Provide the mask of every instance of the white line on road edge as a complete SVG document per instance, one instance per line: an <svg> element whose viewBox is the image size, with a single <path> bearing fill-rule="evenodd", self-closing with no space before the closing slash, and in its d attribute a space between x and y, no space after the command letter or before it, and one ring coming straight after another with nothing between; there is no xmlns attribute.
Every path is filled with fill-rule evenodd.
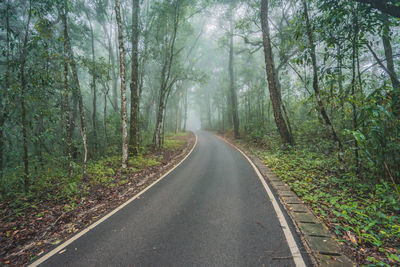
<svg viewBox="0 0 400 267"><path fill-rule="evenodd" d="M237 147L223 138L216 136L230 145L241 153L248 161L253 168L264 187L271 201L280 223L292 255L296 266L299 267L306 267L306 265L295 240L285 218L281 209L279 206L277 201L271 190L266 182L264 178L258 169L248 156Z"/></svg>
<svg viewBox="0 0 400 267"><path fill-rule="evenodd" d="M88 232L95 227L109 218L137 198L148 190L164 178L182 163L183 163L188 156L192 153L197 144L198 140L197 135L193 133L195 136L195 142L193 146L187 155L176 165L155 181L147 187L137 194L124 203L119 206L97 221L86 228L60 245L49 252L28 266L31 267L35 267L41 264L57 253Z"/></svg>

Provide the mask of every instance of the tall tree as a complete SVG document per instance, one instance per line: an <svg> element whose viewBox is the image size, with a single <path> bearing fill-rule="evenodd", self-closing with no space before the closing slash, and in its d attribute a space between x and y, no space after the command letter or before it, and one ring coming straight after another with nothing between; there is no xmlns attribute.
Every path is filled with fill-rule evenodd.
<svg viewBox="0 0 400 267"><path fill-rule="evenodd" d="M179 54L175 51L175 47L180 17L180 8L181 2L182 1L178 0L168 4L167 8L172 8L172 24L170 17L166 17L166 24L168 25L163 25L166 31L166 35L171 35L169 36L164 36L163 39L162 65L160 81L159 98L157 110L155 130L153 136L153 144L156 149L161 149L163 141L163 126L165 113L166 103L169 95L175 82L177 77L172 77L172 67L174 63L175 57ZM168 28L172 28L172 33L168 32ZM165 14L165 16L170 16L169 14Z"/></svg>
<svg viewBox="0 0 400 267"><path fill-rule="evenodd" d="M139 94L138 90L139 86L139 76L138 59L139 61L138 53L139 31L139 9L140 7L139 0L133 0L132 21L132 49L131 72L131 84L130 82L131 99L130 116L131 114L130 123L130 132L129 147L129 151L132 155L136 155L138 153L138 149L139 117Z"/></svg>
<svg viewBox="0 0 400 267"><path fill-rule="evenodd" d="M28 18L24 37L23 46L20 58L20 75L21 97L21 111L22 109L21 116L22 125L23 147L23 151L24 173L24 187L26 193L29 187L29 165L28 148L27 131L26 110L25 96L27 88L27 84L25 75L26 59L28 52L27 48L28 44L29 36L29 30L32 13L32 4L31 0L29 2L28 14Z"/></svg>
<svg viewBox="0 0 400 267"><path fill-rule="evenodd" d="M322 116L326 125L328 126L331 132L333 138L337 143L339 148L342 149L342 144L327 113L324 105L321 98L320 93L318 78L318 71L315 45L312 32L311 23L309 18L307 0L302 0L304 17L305 18L306 32L308 40L309 49L312 63L313 75L313 87L316 99L317 99L318 109Z"/></svg>
<svg viewBox="0 0 400 267"><path fill-rule="evenodd" d="M234 134L235 138L239 138L239 121L238 110L237 97L235 85L234 74L234 62L233 49L234 51L233 44L233 35L234 27L233 14L233 10L232 6L228 8L229 24L230 31L229 34L229 61L228 65L229 75L230 85L229 83L230 94L231 102L230 100L231 105L233 126L234 126Z"/></svg>
<svg viewBox="0 0 400 267"><path fill-rule="evenodd" d="M269 30L268 11L268 0L261 0L261 18L262 34L264 51L266 70L271 102L273 108L275 121L280 135L283 143L286 144L293 144L294 142L293 138L290 132L282 114L282 105L280 97L280 93L278 88L277 83L276 71L272 51L271 42Z"/></svg>
<svg viewBox="0 0 400 267"><path fill-rule="evenodd" d="M91 65L89 69L92 75L92 80L91 85L93 94L92 111L92 118L93 134L94 152L96 153L98 149L97 134L97 89L96 84L97 74L95 56L94 36L94 32L93 28L92 21L88 12L85 7L85 13L89 23L89 25L91 40L92 60Z"/></svg>
<svg viewBox="0 0 400 267"><path fill-rule="evenodd" d="M400 82L396 74L395 66L393 58L392 45L391 46L390 24L389 17L385 15L384 14L383 23L382 40L383 44L386 61L386 67L391 80L394 93L393 96L393 102L394 114L400 114Z"/></svg>
<svg viewBox="0 0 400 267"><path fill-rule="evenodd" d="M121 19L120 6L120 0L115 0L115 6L116 18L118 29L118 42L119 46L120 68L121 90L121 106L122 128L122 167L124 170L127 166L128 152L127 134L127 106L126 93L125 72L124 43Z"/></svg>
<svg viewBox="0 0 400 267"><path fill-rule="evenodd" d="M74 89L76 97L78 101L79 111L81 126L81 133L84 150L83 165L83 172L86 177L86 168L88 156L87 137L86 122L85 117L85 113L82 94L80 85L79 81L78 72L72 48L68 31L68 25L67 18L68 14L67 3L68 2L64 1L64 6L65 14L62 10L61 15L64 31L64 45L67 50L68 54L68 58L69 64L71 68L74 82Z"/></svg>

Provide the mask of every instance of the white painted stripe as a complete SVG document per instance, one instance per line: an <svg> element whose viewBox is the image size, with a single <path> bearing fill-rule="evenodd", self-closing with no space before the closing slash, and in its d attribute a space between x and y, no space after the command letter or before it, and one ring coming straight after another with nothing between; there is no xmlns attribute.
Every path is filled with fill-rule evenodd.
<svg viewBox="0 0 400 267"><path fill-rule="evenodd" d="M195 143L187 155L176 165L155 181L147 187L127 201L116 208L100 219L66 241L49 252L28 266L31 267L35 267L41 264L60 251L91 230L109 218L144 193L164 178L182 163L193 151L197 144L198 140L197 135L195 134Z"/></svg>
<svg viewBox="0 0 400 267"><path fill-rule="evenodd" d="M306 265L291 231L281 209L277 201L270 188L266 182L264 178L258 169L248 156L237 147L231 143L221 137L217 136L219 138L233 147L241 153L248 161L253 168L258 177L267 193L271 201L280 223L286 239L292 255L294 262L297 267L306 267Z"/></svg>

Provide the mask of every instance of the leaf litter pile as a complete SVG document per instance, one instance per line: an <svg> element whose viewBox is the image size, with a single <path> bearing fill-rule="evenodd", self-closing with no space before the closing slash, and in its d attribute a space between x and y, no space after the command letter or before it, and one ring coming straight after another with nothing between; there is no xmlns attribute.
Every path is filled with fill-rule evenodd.
<svg viewBox="0 0 400 267"><path fill-rule="evenodd" d="M120 205L152 183L183 159L194 145L195 139L194 133L184 135L179 135L171 139L167 139L164 148L160 151L152 152L143 156L136 157L129 161L128 169L124 171L119 168L119 160L115 162L104 160L101 164L109 167L103 168L93 166L87 170L89 179L83 179L80 184L85 193L74 197L69 201L60 202L48 201L32 204L24 212L16 213L14 209L10 207L10 202L0 204L0 265L22 266L38 258L76 233L102 217L113 209ZM95 177L91 177L91 168Z"/></svg>

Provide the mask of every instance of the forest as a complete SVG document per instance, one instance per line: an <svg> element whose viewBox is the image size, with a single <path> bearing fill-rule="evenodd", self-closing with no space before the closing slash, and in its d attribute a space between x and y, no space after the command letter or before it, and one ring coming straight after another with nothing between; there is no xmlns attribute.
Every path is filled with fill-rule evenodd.
<svg viewBox="0 0 400 267"><path fill-rule="evenodd" d="M75 209L79 199L99 186L114 187L113 179L137 172L142 168L157 165L182 145L189 132L199 128L224 136L249 149L261 159L326 223L349 257L359 265L396 266L400 263L400 2L395 0L140 0L3 0L0 4L0 208L0 242L0 258L7 263L19 255L15 250L29 239L18 241L17 224L28 213L35 218L43 218L37 206L59 205L63 215Z"/></svg>

